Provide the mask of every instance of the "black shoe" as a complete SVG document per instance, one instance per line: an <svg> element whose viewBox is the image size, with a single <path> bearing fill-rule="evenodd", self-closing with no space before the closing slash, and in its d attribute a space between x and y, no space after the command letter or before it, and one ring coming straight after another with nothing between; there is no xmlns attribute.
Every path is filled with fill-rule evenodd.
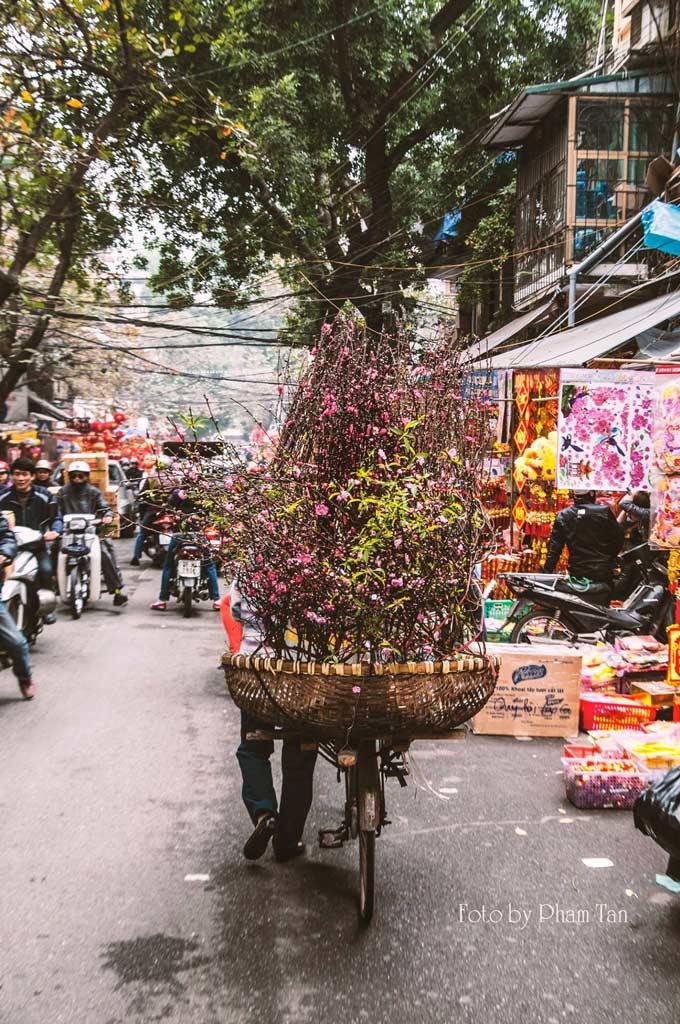
<svg viewBox="0 0 680 1024"><path fill-rule="evenodd" d="M280 863L283 863L303 855L306 853L306 846L303 842L299 842L291 846L290 845L280 846L274 839L273 847L275 859Z"/></svg>
<svg viewBox="0 0 680 1024"><path fill-rule="evenodd" d="M57 617L54 612L48 614L44 616L43 621L45 625L51 625L57 623Z"/></svg>
<svg viewBox="0 0 680 1024"><path fill-rule="evenodd" d="M114 606L122 606L128 604L128 599L127 595L122 592L118 592L114 594L113 601Z"/></svg>
<svg viewBox="0 0 680 1024"><path fill-rule="evenodd" d="M130 565L133 566L139 566L141 561L137 558L133 557L130 561Z"/></svg>
<svg viewBox="0 0 680 1024"><path fill-rule="evenodd" d="M268 844L276 829L277 821L277 816L272 812L263 814L258 821L251 835L244 845L243 852L244 857L249 860L258 860L265 852Z"/></svg>

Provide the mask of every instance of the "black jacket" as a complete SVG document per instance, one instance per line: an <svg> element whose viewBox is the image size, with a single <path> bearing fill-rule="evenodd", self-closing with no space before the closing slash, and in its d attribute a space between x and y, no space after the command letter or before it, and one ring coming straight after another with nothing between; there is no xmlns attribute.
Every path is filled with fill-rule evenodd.
<svg viewBox="0 0 680 1024"><path fill-rule="evenodd" d="M21 502L14 486L0 494L0 511L13 512L16 526L23 526L44 533L50 529L61 534L63 525L56 503L52 496L42 490L33 487L26 503Z"/></svg>
<svg viewBox="0 0 680 1024"><path fill-rule="evenodd" d="M17 542L14 534L4 516L0 516L0 555L9 561L13 560L16 557L18 550ZM4 575L0 571L0 578Z"/></svg>
<svg viewBox="0 0 680 1024"><path fill-rule="evenodd" d="M72 514L89 514L104 516L111 514L111 509L100 490L92 484L85 484L82 488L78 488L71 484L67 484L60 489L57 496L59 511L61 516Z"/></svg>
<svg viewBox="0 0 680 1024"><path fill-rule="evenodd" d="M544 571L550 573L554 572L565 545L568 549L570 573L572 577L589 579L594 582L611 583L616 559L623 543L622 532L610 507L600 503L576 502L574 505L558 513L552 529Z"/></svg>

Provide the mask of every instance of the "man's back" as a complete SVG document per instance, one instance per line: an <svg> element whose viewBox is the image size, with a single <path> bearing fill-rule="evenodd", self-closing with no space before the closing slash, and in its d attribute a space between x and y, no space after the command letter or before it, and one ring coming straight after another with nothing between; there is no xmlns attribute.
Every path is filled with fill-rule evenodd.
<svg viewBox="0 0 680 1024"><path fill-rule="evenodd" d="M622 543L621 531L614 515L607 505L591 501L577 503L559 513L555 526L564 530L564 537L569 553L569 568L572 576L600 582L611 582L616 557L621 549Z"/></svg>

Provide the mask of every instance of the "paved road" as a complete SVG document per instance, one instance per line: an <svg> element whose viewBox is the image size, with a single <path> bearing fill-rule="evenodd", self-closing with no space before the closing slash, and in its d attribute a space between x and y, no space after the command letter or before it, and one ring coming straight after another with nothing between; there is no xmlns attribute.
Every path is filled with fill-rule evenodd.
<svg viewBox="0 0 680 1024"><path fill-rule="evenodd" d="M559 743L474 737L458 742L417 745L414 785L390 793L393 824L378 842L379 899L375 921L367 932L356 927L356 847L323 853L313 848L307 861L279 866L269 856L256 865L246 865L239 854L247 829L235 759L239 720L215 668L223 643L216 614L206 609L190 623L173 613L160 618L146 609L158 584L157 571L128 571L131 606L120 613L103 604L76 624L65 618L41 637L34 657L40 696L30 705L18 702L10 673L0 675L0 1015L1 1024L114 1024L163 1021L193 1024L398 1022L493 1022L497 1024L674 1020L680 1007L680 901L654 884L665 863L661 850L635 832L626 812L576 812L563 800ZM321 765L308 834L337 819L342 794L329 768ZM609 858L614 866L595 870L582 863L588 856Z"/></svg>

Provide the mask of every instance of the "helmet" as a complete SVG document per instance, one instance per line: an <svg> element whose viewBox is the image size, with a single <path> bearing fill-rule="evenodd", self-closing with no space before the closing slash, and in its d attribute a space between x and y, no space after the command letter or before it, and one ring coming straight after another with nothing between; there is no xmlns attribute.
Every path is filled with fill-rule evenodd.
<svg viewBox="0 0 680 1024"><path fill-rule="evenodd" d="M8 463L4 461L0 461L0 472L5 472L9 473L9 467Z"/></svg>
<svg viewBox="0 0 680 1024"><path fill-rule="evenodd" d="M35 470L51 470L52 467L50 462L44 459L40 459L35 465Z"/></svg>
<svg viewBox="0 0 680 1024"><path fill-rule="evenodd" d="M123 465L128 465L130 461L126 456L122 456L120 459L120 463Z"/></svg>
<svg viewBox="0 0 680 1024"><path fill-rule="evenodd" d="M67 466L67 472L69 476L75 473L84 473L89 475L91 471L89 464L84 461L76 461Z"/></svg>
<svg viewBox="0 0 680 1024"><path fill-rule="evenodd" d="M137 456L132 456L130 459L130 463L135 465L138 464L139 460Z"/></svg>

